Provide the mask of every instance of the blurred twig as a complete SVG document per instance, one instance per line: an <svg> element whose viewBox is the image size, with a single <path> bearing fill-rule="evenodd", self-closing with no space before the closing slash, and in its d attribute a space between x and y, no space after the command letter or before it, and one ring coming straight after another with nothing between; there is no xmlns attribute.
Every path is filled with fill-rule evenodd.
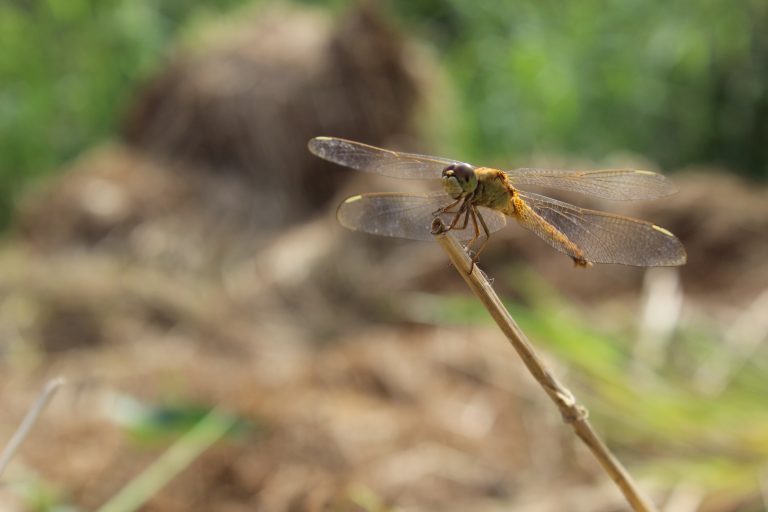
<svg viewBox="0 0 768 512"><path fill-rule="evenodd" d="M445 232L445 228L440 219L436 219L433 230L436 239L448 255L452 263L491 315L520 356L529 371L559 409L565 422L571 425L578 437L583 441L600 463L606 472L620 489L633 509L640 512L658 511L654 504L642 495L632 478L623 466L613 455L591 426L586 409L577 403L572 393L555 378L538 355L525 335L503 305L486 277L476 265L472 265L471 260L457 240Z"/></svg>
<svg viewBox="0 0 768 512"><path fill-rule="evenodd" d="M40 393L35 403L25 416L21 424L12 437L0 455L0 477L10 461L29 433L32 427L46 406L50 401L58 389L65 381L61 378L56 378L47 382L45 387Z"/></svg>

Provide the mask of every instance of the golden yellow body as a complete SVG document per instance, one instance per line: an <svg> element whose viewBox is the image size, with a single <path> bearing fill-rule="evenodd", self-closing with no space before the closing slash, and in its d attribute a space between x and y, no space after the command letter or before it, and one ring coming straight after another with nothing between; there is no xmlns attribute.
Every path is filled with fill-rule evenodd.
<svg viewBox="0 0 768 512"><path fill-rule="evenodd" d="M516 190L505 173L497 169L482 167L474 170L477 177L477 186L471 197L472 206L482 206L496 210L515 219L523 226L537 233L541 236L545 235L564 252L572 258L576 265L587 267L589 263L577 245L567 238L563 233L540 216L520 198Z"/></svg>

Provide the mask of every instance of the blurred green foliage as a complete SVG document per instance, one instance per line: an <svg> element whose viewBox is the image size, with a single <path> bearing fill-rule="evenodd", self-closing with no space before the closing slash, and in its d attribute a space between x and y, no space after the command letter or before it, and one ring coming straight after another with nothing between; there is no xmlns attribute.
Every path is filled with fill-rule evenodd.
<svg viewBox="0 0 768 512"><path fill-rule="evenodd" d="M212 413L213 409L209 406L201 403L182 403L177 400L170 399L159 405L150 406L143 403L143 408L137 409L132 416L122 419L134 441L150 446L165 443L192 429ZM248 420L244 418L232 416L228 418L227 436L235 437L249 434L253 436L260 436L266 429L266 425L252 419Z"/></svg>
<svg viewBox="0 0 768 512"><path fill-rule="evenodd" d="M205 17L240 3L244 0L209 0L204 3L191 0L45 0L0 1L0 224L7 222L13 198L30 180L60 165L94 143L114 133L126 102L139 81L159 62L179 29L194 18Z"/></svg>
<svg viewBox="0 0 768 512"><path fill-rule="evenodd" d="M617 151L631 151L647 156L668 169L695 163L715 163L755 176L768 177L768 4L764 0L626 1L571 0L562 2L527 0L481 3L470 0L393 0L388 4L406 31L416 34L436 47L461 99L461 116L455 121L450 139L451 155L480 161L526 159L532 152L570 154L597 159ZM248 0L162 0L10 0L0 3L0 220L6 222L14 195L31 179L62 164L88 146L112 134L136 83L157 65L179 31L193 20L206 20ZM349 2L337 0L303 0L307 3L343 9Z"/></svg>
<svg viewBox="0 0 768 512"><path fill-rule="evenodd" d="M768 177L768 3L763 0L644 1L636 0L573 0L561 2L535 0L483 3L467 0L437 1L396 0L397 10L407 19L423 25L429 38L439 46L464 101L459 140L467 142L460 150L478 159L485 155L526 157L532 152L574 154L597 160L612 152L627 150L645 155L668 169L694 164L716 164L755 176Z"/></svg>

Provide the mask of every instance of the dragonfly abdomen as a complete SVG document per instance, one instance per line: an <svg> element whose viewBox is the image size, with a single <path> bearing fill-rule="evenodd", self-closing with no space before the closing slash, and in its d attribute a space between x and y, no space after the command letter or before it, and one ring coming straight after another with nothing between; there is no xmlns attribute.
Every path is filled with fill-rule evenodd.
<svg viewBox="0 0 768 512"><path fill-rule="evenodd" d="M577 266L586 267L591 265L585 254L579 247L562 232L537 213L520 198L519 195L513 192L510 204L504 213L515 218L519 223L536 234L554 248L566 254L571 257Z"/></svg>

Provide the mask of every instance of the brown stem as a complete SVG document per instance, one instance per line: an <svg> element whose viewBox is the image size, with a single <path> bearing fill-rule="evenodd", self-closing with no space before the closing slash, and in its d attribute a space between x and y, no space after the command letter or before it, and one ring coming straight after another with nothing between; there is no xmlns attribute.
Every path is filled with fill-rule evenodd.
<svg viewBox="0 0 768 512"><path fill-rule="evenodd" d="M0 454L0 477L15 454L30 432L36 421L47 405L64 382L63 378L56 378L47 382L45 387L40 393L35 403L25 416L22 422Z"/></svg>
<svg viewBox="0 0 768 512"><path fill-rule="evenodd" d="M576 402L575 396L554 377L522 331L504 306L487 279L477 266L473 266L469 257L455 238L444 231L445 227L440 219L436 219L433 225L433 234L448 255L452 263L491 315L517 352L532 375L559 409L565 422L569 424L599 462L605 471L616 484L634 510L640 512L656 512L657 509L652 502L642 495L632 477L599 437L588 420L587 410Z"/></svg>

